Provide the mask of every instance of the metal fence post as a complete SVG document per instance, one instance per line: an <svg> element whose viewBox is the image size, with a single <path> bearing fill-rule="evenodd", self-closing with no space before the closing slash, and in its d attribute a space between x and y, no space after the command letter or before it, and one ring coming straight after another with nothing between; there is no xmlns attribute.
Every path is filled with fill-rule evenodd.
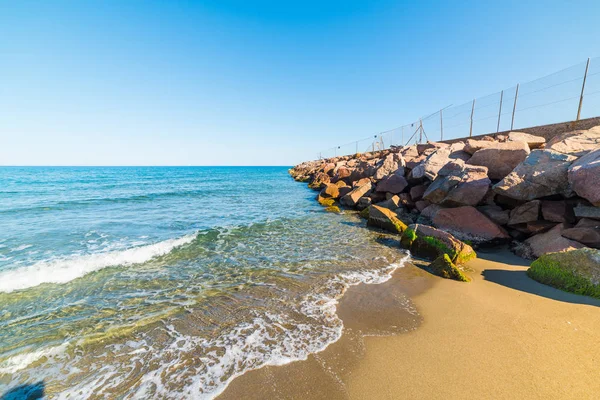
<svg viewBox="0 0 600 400"><path fill-rule="evenodd" d="M472 103L472 108L470 120L470 131L469 135L471 138L472 134L473 124L473 119L475 103L475 98Z"/></svg>
<svg viewBox="0 0 600 400"><path fill-rule="evenodd" d="M511 124L511 129L512 131L514 127L514 123L516 108L517 102L519 89L519 85L518 83L516 87L515 98L513 108Z"/></svg>
<svg viewBox="0 0 600 400"><path fill-rule="evenodd" d="M584 75L583 80L581 92L578 109L576 121L580 120L580 117L582 106L586 81L587 76L590 62L590 58L588 58L587 61Z"/></svg>
<svg viewBox="0 0 600 400"><path fill-rule="evenodd" d="M440 140L443 141L443 109L441 109L440 112L440 129L441 133Z"/></svg>
<svg viewBox="0 0 600 400"><path fill-rule="evenodd" d="M498 119L497 128L497 132L499 132L499 129L501 117L502 108L503 96L503 89L501 92L500 101L499 110Z"/></svg>

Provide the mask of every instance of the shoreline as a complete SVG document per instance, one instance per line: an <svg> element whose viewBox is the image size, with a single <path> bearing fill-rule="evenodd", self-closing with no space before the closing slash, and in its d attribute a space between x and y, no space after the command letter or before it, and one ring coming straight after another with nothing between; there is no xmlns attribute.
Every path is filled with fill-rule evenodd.
<svg viewBox="0 0 600 400"><path fill-rule="evenodd" d="M465 264L472 282L467 284L437 277L409 263L397 270L391 280L379 285L360 285L351 287L340 301L337 313L344 322L344 332L341 338L323 351L309 356L307 360L280 366L271 366L248 372L232 381L218 399L279 397L284 398L425 398L480 398L487 396L495 398L591 398L600 388L596 365L600 357L600 348L593 343L600 343L600 300L568 293L538 283L526 276L527 262L506 250L480 252L481 257ZM409 298L420 314L417 322L393 305L402 298Z"/></svg>

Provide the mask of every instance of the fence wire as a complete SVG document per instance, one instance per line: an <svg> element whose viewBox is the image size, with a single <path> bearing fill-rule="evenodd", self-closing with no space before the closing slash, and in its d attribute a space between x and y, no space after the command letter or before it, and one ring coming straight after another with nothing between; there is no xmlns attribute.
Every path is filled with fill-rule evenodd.
<svg viewBox="0 0 600 400"><path fill-rule="evenodd" d="M498 92L466 102L456 106L452 105L405 125L384 132L374 133L368 137L324 150L319 153L319 158L327 158L386 149L392 146L404 146L431 141L447 140L519 129L600 116L600 57L595 57L546 76L502 90Z"/></svg>

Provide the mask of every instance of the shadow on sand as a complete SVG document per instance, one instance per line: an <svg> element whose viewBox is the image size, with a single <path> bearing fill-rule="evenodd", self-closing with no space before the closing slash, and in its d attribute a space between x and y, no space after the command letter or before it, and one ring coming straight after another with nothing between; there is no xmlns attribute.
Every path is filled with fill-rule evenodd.
<svg viewBox="0 0 600 400"><path fill-rule="evenodd" d="M25 384L14 388L3 394L0 398L0 400L32 400L43 399L45 392L45 385L43 381L38 382L33 384Z"/></svg>
<svg viewBox="0 0 600 400"><path fill-rule="evenodd" d="M555 300L569 303L590 305L600 307L600 300L585 296L566 292L540 283L528 277L526 273L526 269L520 270L494 269L486 269L481 272L485 280L520 291ZM517 266L528 267L531 262L506 251L499 253L487 252L478 254L479 257L486 260L504 263Z"/></svg>

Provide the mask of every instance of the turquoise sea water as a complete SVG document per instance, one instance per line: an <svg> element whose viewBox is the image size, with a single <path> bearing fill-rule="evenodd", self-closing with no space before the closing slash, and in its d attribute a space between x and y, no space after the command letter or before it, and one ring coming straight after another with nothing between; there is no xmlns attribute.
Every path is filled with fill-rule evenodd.
<svg viewBox="0 0 600 400"><path fill-rule="evenodd" d="M289 178L286 167L0 167L0 396L22 384L43 384L47 398L212 398L222 391L230 380L250 369L302 359L339 338L343 325L335 313L335 303L349 284L383 282L407 257L401 251L379 243L376 233L364 229L356 216L325 213L314 200L315 192Z"/></svg>

